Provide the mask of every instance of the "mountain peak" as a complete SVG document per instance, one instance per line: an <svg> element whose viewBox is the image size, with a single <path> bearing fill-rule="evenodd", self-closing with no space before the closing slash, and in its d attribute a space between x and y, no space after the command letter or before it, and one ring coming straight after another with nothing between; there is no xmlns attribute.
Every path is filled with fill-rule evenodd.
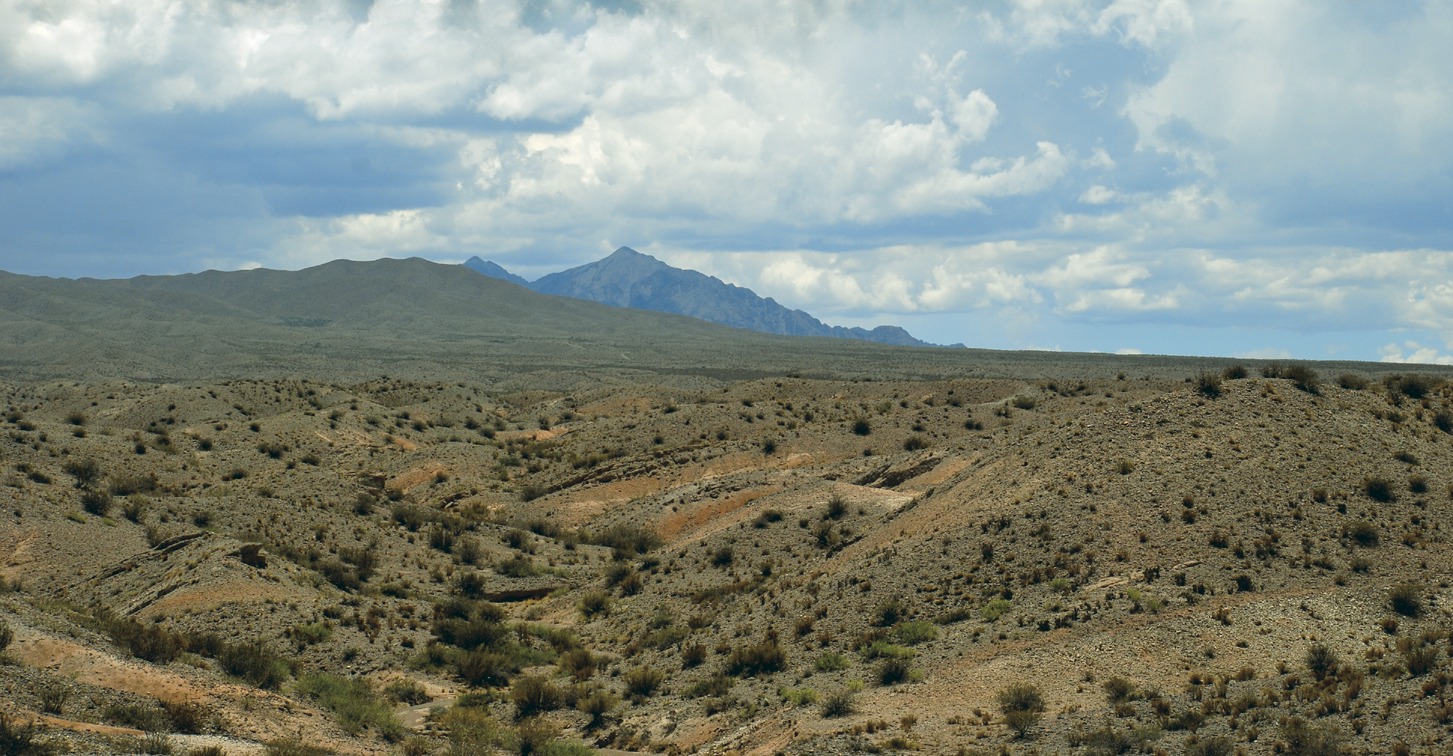
<svg viewBox="0 0 1453 756"><path fill-rule="evenodd" d="M484 260L477 256L473 256L463 264L463 266L488 277L499 279L521 286L528 287L530 283L525 279L512 273L492 261Z"/></svg>
<svg viewBox="0 0 1453 756"><path fill-rule="evenodd" d="M826 325L805 312L789 309L770 299L763 298L748 289L731 285L697 271L680 269L623 245L603 260L544 276L529 286L537 292L594 301L616 306L678 314L749 330L782 335L813 336L856 339L902 345L926 345L898 327L881 327L871 330Z"/></svg>

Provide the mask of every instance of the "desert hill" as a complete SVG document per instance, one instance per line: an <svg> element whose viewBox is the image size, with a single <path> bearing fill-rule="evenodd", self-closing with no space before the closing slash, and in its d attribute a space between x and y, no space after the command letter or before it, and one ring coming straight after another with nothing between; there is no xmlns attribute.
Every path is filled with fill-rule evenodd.
<svg viewBox="0 0 1453 756"><path fill-rule="evenodd" d="M3 617L13 636L0 680L20 716L45 716L37 737L89 749L123 748L146 731L172 730L174 744L284 752L304 740L346 753L463 751L552 740L632 751L811 753L914 748L926 751L1286 751L1306 742L1341 743L1358 752L1435 752L1444 737L1449 559L1451 389L1436 376L1308 378L1279 366L1246 378L845 382L784 376L690 388L666 385L503 393L469 382L256 380L170 385L72 382L10 385L7 392ZM1007 716L998 699L1017 683L1032 683L1045 708L1027 719Z"/></svg>
<svg viewBox="0 0 1453 756"><path fill-rule="evenodd" d="M542 293L588 300L621 307L679 314L748 330L779 335L850 339L905 346L929 346L895 325L868 329L826 325L804 311L788 309L772 299L696 271L677 268L627 247L621 247L602 260L544 276L531 284L492 262L473 258L464 265L487 276L510 281Z"/></svg>
<svg viewBox="0 0 1453 756"><path fill-rule="evenodd" d="M0 394L0 747L18 753L848 753L1441 753L1449 737L1453 586L1453 373L1446 368L923 349L748 333L694 320L538 294L455 267L413 260L112 281L67 281L0 275L0 336L6 345Z"/></svg>

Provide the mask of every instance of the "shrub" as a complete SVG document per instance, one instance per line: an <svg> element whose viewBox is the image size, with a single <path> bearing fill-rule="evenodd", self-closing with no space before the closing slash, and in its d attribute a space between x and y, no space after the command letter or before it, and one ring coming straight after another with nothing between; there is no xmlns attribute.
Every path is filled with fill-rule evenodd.
<svg viewBox="0 0 1453 756"><path fill-rule="evenodd" d="M148 493L155 490L158 484L156 477L150 474L142 475L138 474L118 477L113 477L110 487L111 493L116 496L127 496L139 493Z"/></svg>
<svg viewBox="0 0 1453 756"><path fill-rule="evenodd" d="M1248 376L1248 372L1245 366L1240 364L1235 364L1225 368L1222 373L1222 377L1228 380L1237 380L1244 379Z"/></svg>
<svg viewBox="0 0 1453 756"><path fill-rule="evenodd" d="M631 669L623 675L623 681L626 691L634 698L643 699L652 695L665 682L665 674L653 668L644 666L639 666Z"/></svg>
<svg viewBox="0 0 1453 756"><path fill-rule="evenodd" d="M1309 671L1313 674L1316 680L1320 681L1336 673L1340 662L1334 651L1324 644L1320 643L1315 643L1307 649L1305 661Z"/></svg>
<svg viewBox="0 0 1453 756"><path fill-rule="evenodd" d="M906 610L901 600L897 598L891 598L880 602L874 609L874 624L879 627L888 627L897 623L902 617Z"/></svg>
<svg viewBox="0 0 1453 756"><path fill-rule="evenodd" d="M14 633L11 627L2 619L0 619L0 652L3 652L10 644L13 641Z"/></svg>
<svg viewBox="0 0 1453 756"><path fill-rule="evenodd" d="M1204 738L1188 740L1185 752L1186 756L1231 756L1235 752L1233 740L1222 735Z"/></svg>
<svg viewBox="0 0 1453 756"><path fill-rule="evenodd" d="M220 665L227 673L243 679L257 687L265 689L275 689L291 675L291 664L277 655L261 641L252 641L234 645L226 645L217 658Z"/></svg>
<svg viewBox="0 0 1453 756"><path fill-rule="evenodd" d="M199 734L205 730L211 717L207 708L198 703L186 701L163 701L161 706L171 724L171 731L186 734Z"/></svg>
<svg viewBox="0 0 1453 756"><path fill-rule="evenodd" d="M718 673L704 679L694 684L687 689L684 694L686 698L699 698L709 696L718 697L726 695L733 686L735 681L726 675Z"/></svg>
<svg viewBox="0 0 1453 756"><path fill-rule="evenodd" d="M1018 737L1022 738L1037 724L1045 708L1043 698L1037 687L1031 684L1020 683L1001 690L997 696L997 701L1006 724Z"/></svg>
<svg viewBox="0 0 1453 756"><path fill-rule="evenodd" d="M1116 676L1103 683L1102 687L1106 694L1107 701L1112 705L1126 702L1131 699L1135 691L1133 684L1123 678Z"/></svg>
<svg viewBox="0 0 1453 756"><path fill-rule="evenodd" d="M533 561L527 557L522 555L516 556L498 565L494 569L497 574L511 578L521 578L530 577L540 574L539 569L535 567Z"/></svg>
<svg viewBox="0 0 1453 756"><path fill-rule="evenodd" d="M929 445L926 439L919 435L912 435L905 440L902 448L906 451L917 451L927 448Z"/></svg>
<svg viewBox="0 0 1453 756"><path fill-rule="evenodd" d="M836 718L851 715L855 710L855 693L850 689L841 689L827 696L823 702L821 711L824 718Z"/></svg>
<svg viewBox="0 0 1453 756"><path fill-rule="evenodd" d="M860 436L866 436L871 434L872 430L870 422L865 418L858 418L853 422L852 429L853 433Z"/></svg>
<svg viewBox="0 0 1453 756"><path fill-rule="evenodd" d="M639 554L644 554L662 545L661 538L652 531L636 527L617 525L596 534L585 534L581 540L587 543L613 548L617 559L624 559Z"/></svg>
<svg viewBox="0 0 1453 756"><path fill-rule="evenodd" d="M818 656L814 663L814 667L817 671L824 672L832 672L844 670L849 666L849 661L846 656L838 652L831 651L827 651Z"/></svg>
<svg viewBox="0 0 1453 756"><path fill-rule="evenodd" d="M1443 381L1432 376L1419 374L1404 375L1399 374L1389 376L1384 379L1384 385L1390 394L1416 400L1421 399L1434 392L1443 385Z"/></svg>
<svg viewBox="0 0 1453 756"><path fill-rule="evenodd" d="M1425 675L1436 667L1439 652L1436 646L1419 646L1410 649L1405 653L1404 657L1409 674L1415 677Z"/></svg>
<svg viewBox="0 0 1453 756"><path fill-rule="evenodd" d="M779 690L779 694L785 702L793 706L801 706L814 704L818 702L819 698L818 692L811 688L796 688L798 689L784 687Z"/></svg>
<svg viewBox="0 0 1453 756"><path fill-rule="evenodd" d="M561 670L568 673L577 681L586 681L596 673L599 662L591 652L583 648L569 650L561 655L557 663Z"/></svg>
<svg viewBox="0 0 1453 756"><path fill-rule="evenodd" d="M689 669L698 666L704 662L706 657L707 651L705 645L698 643L693 643L683 647L681 652L683 668Z"/></svg>
<svg viewBox="0 0 1453 756"><path fill-rule="evenodd" d="M137 745L137 753L146 754L168 755L173 753L173 747L169 738L164 734L156 732L148 732Z"/></svg>
<svg viewBox="0 0 1453 756"><path fill-rule="evenodd" d="M1213 373L1207 372L1202 372L1197 375L1194 383L1197 392L1209 398L1219 398L1222 394L1222 377Z"/></svg>
<svg viewBox="0 0 1453 756"><path fill-rule="evenodd" d="M1391 587L1389 594L1389 604L1394 611L1401 615L1409 617L1417 617L1422 613L1423 605L1423 597L1421 588L1413 583L1402 583Z"/></svg>
<svg viewBox="0 0 1453 756"><path fill-rule="evenodd" d="M76 486L82 488L89 488L93 486L101 479L102 475L99 463L92 459L73 460L66 463L63 468L65 472L73 477L76 481Z"/></svg>
<svg viewBox="0 0 1453 756"><path fill-rule="evenodd" d="M619 702L616 696L605 690L597 689L579 699L576 704L576 709L590 717L587 727L593 729L603 724L607 715L614 709Z"/></svg>
<svg viewBox="0 0 1453 756"><path fill-rule="evenodd" d="M785 652L775 638L766 638L760 642L747 646L736 647L731 652L726 662L726 673L737 676L756 676L778 672L785 666Z"/></svg>
<svg viewBox="0 0 1453 756"><path fill-rule="evenodd" d="M419 705L427 703L433 699L421 685L410 680L401 679L390 683L383 691L385 696L401 704L412 705Z"/></svg>
<svg viewBox="0 0 1453 756"><path fill-rule="evenodd" d="M981 610L981 614L984 620L988 622L992 622L996 621L1013 606L1009 600L1000 598L988 602Z"/></svg>
<svg viewBox="0 0 1453 756"><path fill-rule="evenodd" d="M332 636L332 628L321 622L295 626L289 630L289 636L300 646L316 645L327 642Z"/></svg>
<svg viewBox="0 0 1453 756"><path fill-rule="evenodd" d="M546 678L529 674L517 680L511 690L511 698L516 710L516 719L522 719L559 708L562 701L562 695L559 689Z"/></svg>
<svg viewBox="0 0 1453 756"><path fill-rule="evenodd" d="M79 498L83 509L91 514L102 517L108 514L112 505L112 494L105 490L85 490Z"/></svg>
<svg viewBox="0 0 1453 756"><path fill-rule="evenodd" d="M0 753L22 755L35 755L51 753L51 749L37 740L39 729L34 722L28 722L23 725L4 712L0 712Z"/></svg>
<svg viewBox="0 0 1453 756"><path fill-rule="evenodd" d="M404 732L402 725L393 713L389 704L378 697L367 680L359 678L348 678L321 672L306 674L296 682L298 691L318 702L320 706L332 712L345 732L356 735L366 729L371 729L381 737L391 742L402 740Z"/></svg>
<svg viewBox="0 0 1453 756"><path fill-rule="evenodd" d="M591 591L584 594L580 600L578 607L581 614L587 620L600 616L609 615L611 600L610 595L602 591Z"/></svg>
<svg viewBox="0 0 1453 756"><path fill-rule="evenodd" d="M1339 387L1349 390L1363 390L1370 384L1369 380L1363 376L1351 373L1343 373L1337 377L1336 381Z"/></svg>
<svg viewBox="0 0 1453 756"><path fill-rule="evenodd" d="M518 670L518 666L511 657L500 653L476 650L459 654L455 659L456 673L461 680L472 687L499 686L508 685L512 675Z"/></svg>
<svg viewBox="0 0 1453 756"><path fill-rule="evenodd" d="M1390 503L1396 500L1393 484L1387 479L1379 477L1371 477L1364 480L1363 488L1366 495L1376 501L1384 503Z"/></svg>
<svg viewBox="0 0 1453 756"><path fill-rule="evenodd" d="M335 752L327 748L306 743L299 737L289 737L271 741L266 744L264 753L268 756L332 756Z"/></svg>
<svg viewBox="0 0 1453 756"><path fill-rule="evenodd" d="M1372 523L1365 521L1357 521L1345 526L1344 537L1350 538L1359 545L1365 547L1377 547L1380 542L1380 536L1378 528Z"/></svg>
<svg viewBox="0 0 1453 756"><path fill-rule="evenodd" d="M895 629L895 633L900 643L911 646L934 640L939 636L933 624L925 621L916 620L903 623Z"/></svg>
<svg viewBox="0 0 1453 756"><path fill-rule="evenodd" d="M884 686L890 686L908 680L911 673L911 667L910 660L905 657L888 656L881 661L876 671L876 677L879 683Z"/></svg>
<svg viewBox="0 0 1453 756"><path fill-rule="evenodd" d="M1282 377L1292 381L1298 389L1311 394L1319 394L1320 386L1320 377L1316 371L1305 365L1299 364L1292 364L1285 368Z"/></svg>
<svg viewBox="0 0 1453 756"><path fill-rule="evenodd" d="M1341 736L1328 725L1310 725L1299 717L1293 716L1281 723L1281 734L1287 745L1287 753L1308 756L1330 756L1343 753Z"/></svg>

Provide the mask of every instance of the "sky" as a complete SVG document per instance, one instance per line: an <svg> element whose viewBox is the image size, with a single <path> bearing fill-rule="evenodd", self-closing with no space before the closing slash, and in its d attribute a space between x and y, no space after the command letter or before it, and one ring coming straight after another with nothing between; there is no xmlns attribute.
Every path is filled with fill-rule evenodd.
<svg viewBox="0 0 1453 756"><path fill-rule="evenodd" d="M295 270L340 258L420 257L455 264L477 254L529 279L598 259L621 245L716 276L838 325L899 324L924 340L983 348L1453 363L1453 4L1444 0L1002 0L994 2L919 0L374 0L0 0L0 269L30 275L107 278L263 267Z"/></svg>

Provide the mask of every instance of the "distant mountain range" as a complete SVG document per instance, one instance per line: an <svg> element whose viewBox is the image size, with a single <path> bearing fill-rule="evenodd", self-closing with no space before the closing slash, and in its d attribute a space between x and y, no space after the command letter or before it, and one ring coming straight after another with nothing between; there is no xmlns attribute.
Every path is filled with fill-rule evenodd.
<svg viewBox="0 0 1453 756"><path fill-rule="evenodd" d="M897 326L879 326L870 330L827 325L804 311L788 309L772 299L696 271L677 268L627 247L621 247L602 260L545 276L531 283L493 262L473 256L464 266L491 278L508 281L540 293L587 300L620 307L677 314L748 330L777 335L843 338L906 346L931 346Z"/></svg>

